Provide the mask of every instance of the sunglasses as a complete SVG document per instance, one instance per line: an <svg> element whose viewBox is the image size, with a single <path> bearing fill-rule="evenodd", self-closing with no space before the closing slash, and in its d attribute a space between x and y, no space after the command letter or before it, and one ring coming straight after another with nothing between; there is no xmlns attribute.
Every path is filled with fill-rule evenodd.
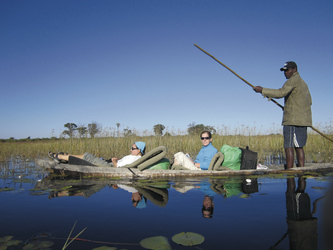
<svg viewBox="0 0 333 250"><path fill-rule="evenodd" d="M138 148L131 147L133 148L130 149L135 150L140 149Z"/></svg>
<svg viewBox="0 0 333 250"><path fill-rule="evenodd" d="M132 204L137 203L141 202L140 201L132 200Z"/></svg>
<svg viewBox="0 0 333 250"><path fill-rule="evenodd" d="M212 138L209 137L201 137L201 140L208 140Z"/></svg>

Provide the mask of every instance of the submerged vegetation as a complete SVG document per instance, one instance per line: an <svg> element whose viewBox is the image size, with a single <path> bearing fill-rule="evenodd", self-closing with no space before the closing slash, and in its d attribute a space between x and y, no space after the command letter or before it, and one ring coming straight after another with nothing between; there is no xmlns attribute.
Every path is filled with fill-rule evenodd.
<svg viewBox="0 0 333 250"><path fill-rule="evenodd" d="M48 151L56 152L61 151L73 154L81 154L88 152L103 158L108 159L115 156L122 157L130 153L130 146L136 141L145 141L147 146L146 152L162 145L168 148L167 158L172 159L174 153L181 151L187 152L194 158L202 146L198 135L179 131L175 132L167 132L162 136L151 135L147 132L140 136L134 131L128 135L123 135L118 138L119 133L109 133L104 131L99 137L90 138L86 137L70 138L54 138L39 140L28 139L24 140L2 140L0 143L0 161L5 161L17 157L29 159L33 159L37 157L46 157ZM233 131L225 127L221 129L217 129L213 136L213 146L219 150L222 146L226 144L231 146L245 148L247 145L253 151L258 152L258 161L267 165L267 161L280 164L284 156L283 139L281 132L263 135L254 128L242 127ZM310 129L309 128L307 146L303 149L305 150L306 162L332 162L333 156L333 143L323 137ZM325 131L331 137L331 131ZM278 162L273 161L278 157Z"/></svg>

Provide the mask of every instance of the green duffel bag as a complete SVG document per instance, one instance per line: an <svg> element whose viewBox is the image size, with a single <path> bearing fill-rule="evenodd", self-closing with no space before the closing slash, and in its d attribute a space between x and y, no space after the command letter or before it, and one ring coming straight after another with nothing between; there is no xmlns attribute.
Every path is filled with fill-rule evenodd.
<svg viewBox="0 0 333 250"><path fill-rule="evenodd" d="M166 158L162 158L162 159L148 167L146 169L162 170L166 170L170 169L170 161Z"/></svg>
<svg viewBox="0 0 333 250"><path fill-rule="evenodd" d="M241 159L242 151L237 147L232 147L228 145L223 145L220 150L220 152L222 152L224 156L224 160L222 164L222 166L227 167L233 170L240 170L241 163Z"/></svg>

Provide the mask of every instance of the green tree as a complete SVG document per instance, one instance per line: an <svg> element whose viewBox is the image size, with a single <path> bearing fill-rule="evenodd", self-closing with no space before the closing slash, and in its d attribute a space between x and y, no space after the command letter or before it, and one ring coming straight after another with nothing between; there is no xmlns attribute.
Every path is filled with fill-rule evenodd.
<svg viewBox="0 0 333 250"><path fill-rule="evenodd" d="M65 126L64 127L68 129L66 130L65 130L61 133L64 135L68 135L71 139L74 135L75 131L77 127L78 126L74 123L67 123L63 125Z"/></svg>
<svg viewBox="0 0 333 250"><path fill-rule="evenodd" d="M154 124L153 130L154 128L154 132L156 136L161 136L163 133L164 128L165 130L165 126L161 124L156 124L155 126Z"/></svg>
<svg viewBox="0 0 333 250"><path fill-rule="evenodd" d="M88 124L88 132L91 138L94 138L96 134L100 133L102 128L102 126L96 122L92 122L91 124Z"/></svg>
<svg viewBox="0 0 333 250"><path fill-rule="evenodd" d="M127 137L131 136L135 136L135 132L134 134L130 129L124 129L124 136Z"/></svg>
<svg viewBox="0 0 333 250"><path fill-rule="evenodd" d="M88 132L87 127L85 127L82 125L78 127L77 130L79 134L79 138L80 138L84 137L87 133Z"/></svg>
<svg viewBox="0 0 333 250"><path fill-rule="evenodd" d="M216 132L215 128L212 126L205 125L201 124L195 124L194 122L188 125L188 127L187 132L188 130L188 134L193 135L198 135L203 131L209 131L213 134L217 133Z"/></svg>

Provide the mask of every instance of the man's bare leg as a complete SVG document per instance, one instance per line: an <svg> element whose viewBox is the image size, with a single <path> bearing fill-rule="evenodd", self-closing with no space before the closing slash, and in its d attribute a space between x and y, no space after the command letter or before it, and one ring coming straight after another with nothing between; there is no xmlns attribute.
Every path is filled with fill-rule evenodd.
<svg viewBox="0 0 333 250"><path fill-rule="evenodd" d="M298 167L304 167L305 165L305 157L303 148L295 148L296 150L296 155L298 163Z"/></svg>
<svg viewBox="0 0 333 250"><path fill-rule="evenodd" d="M286 169L289 169L293 167L294 161L294 149L292 148L285 148L286 160Z"/></svg>

